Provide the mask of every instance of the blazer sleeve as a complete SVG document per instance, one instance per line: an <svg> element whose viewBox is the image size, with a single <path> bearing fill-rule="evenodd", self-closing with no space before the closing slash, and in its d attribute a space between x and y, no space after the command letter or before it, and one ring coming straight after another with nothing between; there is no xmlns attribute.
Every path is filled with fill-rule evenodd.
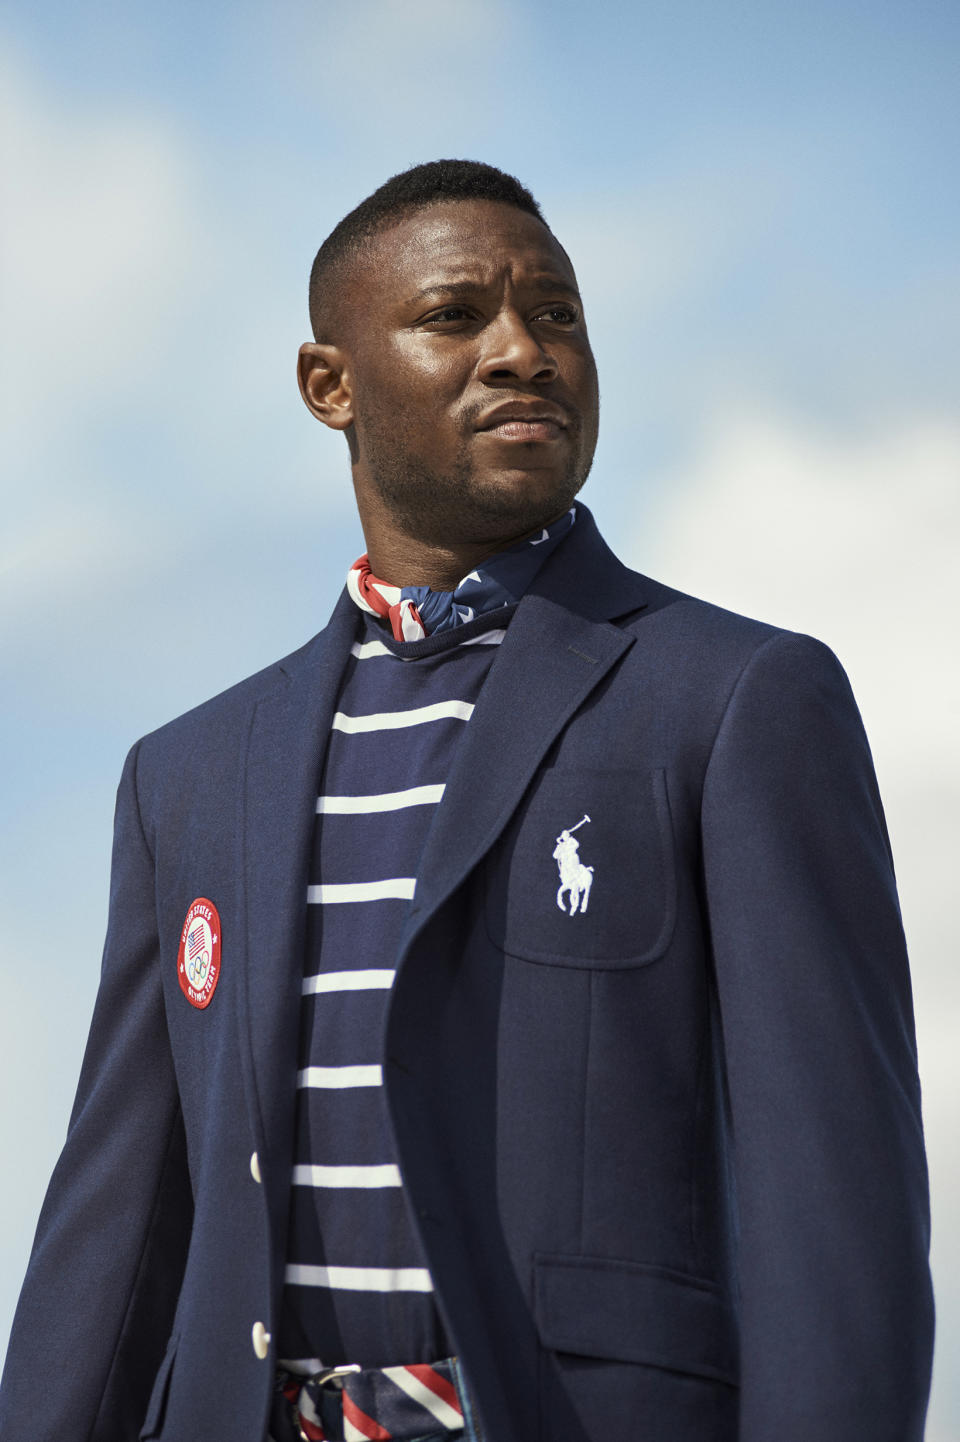
<svg viewBox="0 0 960 1442"><path fill-rule="evenodd" d="M136 793L137 747L127 758L117 797L108 925L99 990L66 1142L48 1189L12 1331L0 1397L0 1438L48 1442L67 1437L90 1442L128 1442L140 1432L153 1379L164 1351L183 1273L192 1212L182 1123L161 995L153 865L141 822Z"/></svg>
<svg viewBox="0 0 960 1442"><path fill-rule="evenodd" d="M847 678L830 650L808 637L780 632L761 645L739 677L715 739L703 792L703 863L732 1120L734 1185L738 1220L741 1334L741 1442L921 1442L930 1378L934 1314L928 1265L929 1211L910 983L890 850L869 748Z"/></svg>

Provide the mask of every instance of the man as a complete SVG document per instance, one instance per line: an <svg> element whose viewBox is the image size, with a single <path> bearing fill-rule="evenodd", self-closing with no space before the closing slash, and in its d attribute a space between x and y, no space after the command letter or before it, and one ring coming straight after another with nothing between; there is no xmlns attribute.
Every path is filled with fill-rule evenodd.
<svg viewBox="0 0 960 1442"><path fill-rule="evenodd" d="M327 628L299 652L146 738L132 750L121 782L103 977L70 1132L45 1205L9 1353L0 1421L3 1438L227 1442L298 1437L463 1437L472 1442L920 1442L929 1378L932 1327L926 1185L909 982L886 832L865 737L842 669L820 643L729 614L626 570L578 501L597 436L598 385L573 269L526 189L490 166L443 160L396 176L342 222L319 251L310 286L315 341L300 350L300 391L315 417L346 435L366 547Z"/></svg>

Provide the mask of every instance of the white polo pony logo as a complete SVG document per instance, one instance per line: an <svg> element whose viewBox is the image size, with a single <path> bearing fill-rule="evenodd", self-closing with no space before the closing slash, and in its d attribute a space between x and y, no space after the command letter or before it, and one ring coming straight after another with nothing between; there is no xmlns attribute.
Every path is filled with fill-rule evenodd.
<svg viewBox="0 0 960 1442"><path fill-rule="evenodd" d="M557 863L561 882L556 898L558 907L566 913L567 909L564 899L565 893L569 899L569 915L585 912L593 879L593 867L585 865L579 860L579 842L573 837L573 832L592 819L586 814L573 828L562 830L557 838L553 858Z"/></svg>

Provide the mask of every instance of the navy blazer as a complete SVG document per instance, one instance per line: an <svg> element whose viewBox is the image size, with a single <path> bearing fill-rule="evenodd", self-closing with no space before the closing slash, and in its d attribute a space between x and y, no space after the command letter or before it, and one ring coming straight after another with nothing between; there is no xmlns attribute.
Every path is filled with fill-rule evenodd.
<svg viewBox="0 0 960 1442"><path fill-rule="evenodd" d="M627 571L608 550L586 510L518 607L460 746L432 826L396 962L383 1077L402 1173L447 1325L464 1362L491 1442L920 1442L933 1346L927 1194L909 978L886 831L867 743L844 672L821 643L727 613ZM327 628L301 650L142 740L130 753L119 790L108 930L101 985L67 1141L47 1196L11 1341L0 1407L2 1442L261 1441L266 1424L285 1257L308 854L322 752L358 613L344 596ZM198 895L215 901L222 923L221 973L209 1007L191 1007L177 984L176 961L184 913ZM587 909L558 906L557 838L587 814L577 865L593 868Z"/></svg>

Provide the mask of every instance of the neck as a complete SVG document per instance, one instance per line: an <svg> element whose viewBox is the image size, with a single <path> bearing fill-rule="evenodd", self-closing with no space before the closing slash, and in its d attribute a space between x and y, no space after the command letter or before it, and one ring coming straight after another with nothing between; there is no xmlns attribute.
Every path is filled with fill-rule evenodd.
<svg viewBox="0 0 960 1442"><path fill-rule="evenodd" d="M453 591L464 577L490 555L505 546L496 544L436 546L407 537L387 537L365 533L372 573L380 580L396 586L426 586L435 591Z"/></svg>
<svg viewBox="0 0 960 1442"><path fill-rule="evenodd" d="M490 556L534 535L559 517L555 514L532 527L514 533L506 529L504 533L487 538L437 542L419 539L401 528L394 519L379 506L360 505L360 516L372 573L377 579L396 586L427 586L434 591L454 591L462 579Z"/></svg>

